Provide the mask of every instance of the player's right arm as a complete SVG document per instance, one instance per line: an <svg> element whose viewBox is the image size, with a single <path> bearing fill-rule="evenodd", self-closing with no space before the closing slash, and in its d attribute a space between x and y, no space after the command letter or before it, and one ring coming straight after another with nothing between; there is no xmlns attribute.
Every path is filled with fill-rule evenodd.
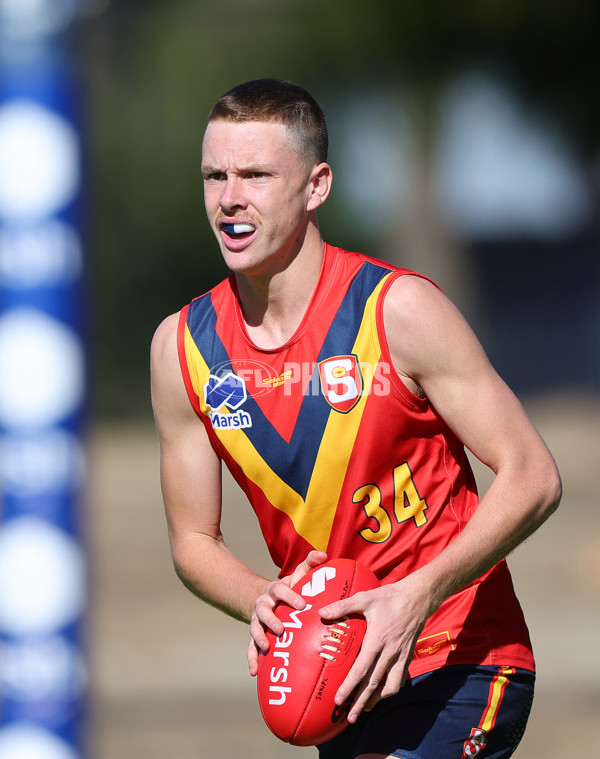
<svg viewBox="0 0 600 759"><path fill-rule="evenodd" d="M292 605L305 602L289 587L299 577L327 557L319 552L312 552L287 581L271 581L255 573L226 547L220 527L222 502L221 461L212 448L204 426L191 405L184 384L177 352L177 331L179 314L166 318L156 331L151 348L152 403L160 444L160 477L172 555L176 572L186 587L199 597L233 617L251 623L252 638L257 648L269 647L263 630L270 627L277 635L283 631L273 612L275 605L282 600ZM252 674L255 667L251 661L250 667Z"/></svg>
<svg viewBox="0 0 600 759"><path fill-rule="evenodd" d="M197 596L236 618L249 623L256 598L263 593L269 581L255 573L229 551L224 542L220 527L221 515L221 462L211 446L203 424L192 407L185 388L177 354L177 329L179 314L174 314L161 323L154 336L151 348L151 380L153 409L160 443L160 475L170 543L175 569L182 582Z"/></svg>

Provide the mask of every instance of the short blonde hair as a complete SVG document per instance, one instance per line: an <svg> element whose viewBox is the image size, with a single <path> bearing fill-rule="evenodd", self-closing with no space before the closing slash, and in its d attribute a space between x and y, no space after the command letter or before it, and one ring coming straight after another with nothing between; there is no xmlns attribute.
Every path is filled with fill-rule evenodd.
<svg viewBox="0 0 600 759"><path fill-rule="evenodd" d="M318 103L306 89L292 82L274 78L269 78L250 81L239 85L227 92L215 103L208 117L209 122L219 120L238 122L256 121L282 123L287 127L292 138L296 143L301 157L317 164L327 161L328 149L328 131L324 114Z"/></svg>

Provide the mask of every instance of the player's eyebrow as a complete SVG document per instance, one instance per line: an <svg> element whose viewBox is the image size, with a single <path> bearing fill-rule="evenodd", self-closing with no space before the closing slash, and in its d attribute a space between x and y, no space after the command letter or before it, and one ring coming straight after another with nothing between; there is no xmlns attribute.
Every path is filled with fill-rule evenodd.
<svg viewBox="0 0 600 759"><path fill-rule="evenodd" d="M234 168L235 173L243 174L252 173L273 173L273 168L270 164L257 162L253 162L251 163L238 165ZM230 169L225 167L225 169L207 164L201 164L201 170L204 175L208 175L218 173L226 173Z"/></svg>

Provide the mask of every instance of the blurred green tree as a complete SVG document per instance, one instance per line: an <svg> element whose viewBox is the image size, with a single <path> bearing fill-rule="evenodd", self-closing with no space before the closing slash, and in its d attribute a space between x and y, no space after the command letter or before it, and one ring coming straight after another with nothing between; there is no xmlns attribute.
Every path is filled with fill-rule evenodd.
<svg viewBox="0 0 600 759"><path fill-rule="evenodd" d="M455 300L463 300L468 267L460 249L441 224L431 185L440 93L459 72L485 66L504 78L529 106L545 112L566 130L587 160L600 142L600 113L593 75L599 7L593 0L560 0L542 5L532 0L430 0L369 0L285 0L121 0L82 31L79 41L87 82L92 185L90 251L92 281L94 413L102 415L148 414L148 351L152 333L159 321L226 274L204 217L200 171L200 147L206 114L216 98L236 83L257 77L276 76L297 80L313 91L329 114L340 100L377 89L393 100L402 97L415 135L410 211L401 229L392 228L368 246L369 253L391 257L402 247L402 263L437 277ZM333 242L360 249L366 242L359 230L352 241L337 236L343 214L334 196L322 212L324 235Z"/></svg>

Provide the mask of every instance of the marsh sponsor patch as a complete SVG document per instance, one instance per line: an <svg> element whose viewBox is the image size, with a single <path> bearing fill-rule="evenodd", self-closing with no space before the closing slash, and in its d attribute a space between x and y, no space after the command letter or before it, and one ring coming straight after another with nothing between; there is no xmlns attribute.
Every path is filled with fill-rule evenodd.
<svg viewBox="0 0 600 759"><path fill-rule="evenodd" d="M231 372L228 372L222 376L210 375L208 381L204 387L204 396L205 402L209 409L209 415L213 429L244 429L252 426L252 419L249 413L240 409L247 399L247 393L244 379Z"/></svg>

